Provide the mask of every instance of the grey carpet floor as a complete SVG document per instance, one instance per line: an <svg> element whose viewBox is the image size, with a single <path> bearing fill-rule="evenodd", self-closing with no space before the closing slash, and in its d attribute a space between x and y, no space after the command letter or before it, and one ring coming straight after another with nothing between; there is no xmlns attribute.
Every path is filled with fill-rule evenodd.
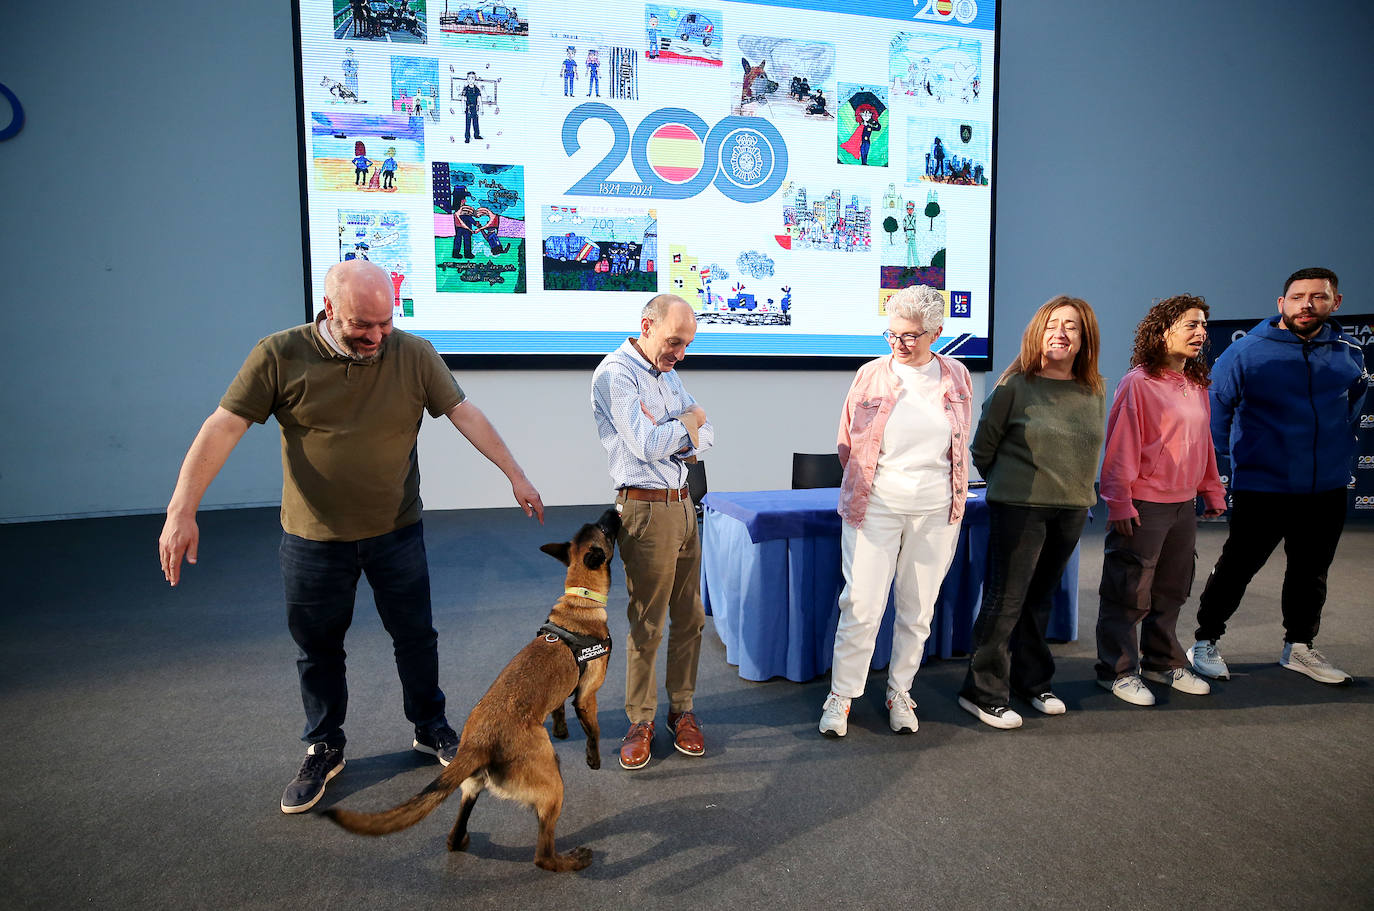
<svg viewBox="0 0 1374 911"><path fill-rule="evenodd" d="M411 829L379 840L352 836L314 814L284 817L276 803L302 757L294 648L285 630L275 550L280 534L273 509L204 513L200 562L173 591L161 579L154 548L161 519L144 516L0 527L4 593L0 617L0 908L618 908L622 907L1083 909L1374 908L1374 790L1369 769L1374 733L1373 527L1348 528L1334 565L1319 646L1357 681L1329 688L1278 667L1280 556L1259 575L1222 646L1236 676L1206 697L1165 694L1154 708L1129 707L1092 682L1101 523L1084 536L1079 640L1055 647L1065 717L1028 716L1020 731L993 732L956 707L962 661L928 663L914 685L921 731L905 738L887 732L880 673L854 707L847 739L823 740L815 728L829 681L746 683L728 663L708 619L697 705L710 748L701 760L678 755L660 731L650 767L627 774L613 760L623 730L623 665L617 652L601 698L603 769L585 767L581 731L556 746L567 785L558 846L588 845L596 856L587 871L558 876L532 866L535 821L528 809L484 795L472 815L470 851L452 855L443 848L457 799ZM591 506L550 509L544 528L510 510L436 512L426 518L443 681L455 728L507 660L530 638L561 589L562 566L536 550L598 514ZM439 768L412 750L387 639L363 585L350 639L349 762L320 805L381 810L422 788ZM1202 527L1196 592L1220 549L1224 526ZM625 629L623 581L618 569L609 612L618 646ZM1193 602L1180 625L1189 645Z"/></svg>

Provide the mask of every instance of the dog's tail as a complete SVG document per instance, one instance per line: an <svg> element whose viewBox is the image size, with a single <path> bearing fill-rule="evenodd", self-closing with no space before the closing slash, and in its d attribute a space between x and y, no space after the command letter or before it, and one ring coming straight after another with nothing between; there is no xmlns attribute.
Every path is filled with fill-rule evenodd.
<svg viewBox="0 0 1374 911"><path fill-rule="evenodd" d="M377 813L363 813L337 808L326 809L322 814L345 829L356 834L375 836L389 834L410 827L432 812L468 778L479 770L481 764L477 756L461 752L438 777L413 797L394 808Z"/></svg>

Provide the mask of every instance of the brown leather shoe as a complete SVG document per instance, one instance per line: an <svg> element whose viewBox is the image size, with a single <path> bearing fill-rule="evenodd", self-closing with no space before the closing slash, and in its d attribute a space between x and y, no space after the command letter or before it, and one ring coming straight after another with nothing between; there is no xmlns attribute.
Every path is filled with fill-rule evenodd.
<svg viewBox="0 0 1374 911"><path fill-rule="evenodd" d="M651 759L651 745L655 726L652 721L633 723L623 740L619 753L619 764L628 771L644 767Z"/></svg>
<svg viewBox="0 0 1374 911"><path fill-rule="evenodd" d="M705 751L704 736L693 712L688 711L680 713L669 713L667 720L668 727L673 731L675 739L675 746L678 751L689 756L702 756Z"/></svg>

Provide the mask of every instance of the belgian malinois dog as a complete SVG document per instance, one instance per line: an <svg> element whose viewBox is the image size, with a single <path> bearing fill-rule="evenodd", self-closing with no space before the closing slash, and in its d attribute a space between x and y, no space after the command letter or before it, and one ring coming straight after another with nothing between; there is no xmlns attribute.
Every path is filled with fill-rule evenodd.
<svg viewBox="0 0 1374 911"><path fill-rule="evenodd" d="M555 737L567 737L564 704L569 695L587 739L586 762L592 770L600 767L596 694L604 679L609 658L610 642L605 605L610 586L610 563L621 518L610 508L594 523L584 525L569 543L545 544L540 549L567 565L565 594L555 602L544 627L506 666L466 719L455 759L421 792L393 809L371 815L334 808L323 813L348 831L369 835L387 834L409 827L437 808L452 792L462 788L462 806L446 842L450 851L462 851L468 847L467 821L478 797L488 787L495 795L527 804L537 812L539 831L534 863L554 872L584 869L591 861L591 850L580 846L563 855L555 850L555 829L563 801L563 779L543 720L552 714Z"/></svg>

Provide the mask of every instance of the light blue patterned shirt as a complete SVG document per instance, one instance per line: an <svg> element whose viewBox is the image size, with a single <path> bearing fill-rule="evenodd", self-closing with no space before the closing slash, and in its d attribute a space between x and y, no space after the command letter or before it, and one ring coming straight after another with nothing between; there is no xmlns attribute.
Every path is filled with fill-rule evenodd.
<svg viewBox="0 0 1374 911"><path fill-rule="evenodd" d="M605 357L593 375L591 399L599 437L608 454L609 472L616 488L679 489L687 485L686 457L699 454L710 448L714 439L714 430L709 420L698 429L698 448L693 449L687 430L677 417L697 403L687 392L675 370L663 373L653 368L628 339L618 349ZM654 416L651 421L645 409Z"/></svg>

